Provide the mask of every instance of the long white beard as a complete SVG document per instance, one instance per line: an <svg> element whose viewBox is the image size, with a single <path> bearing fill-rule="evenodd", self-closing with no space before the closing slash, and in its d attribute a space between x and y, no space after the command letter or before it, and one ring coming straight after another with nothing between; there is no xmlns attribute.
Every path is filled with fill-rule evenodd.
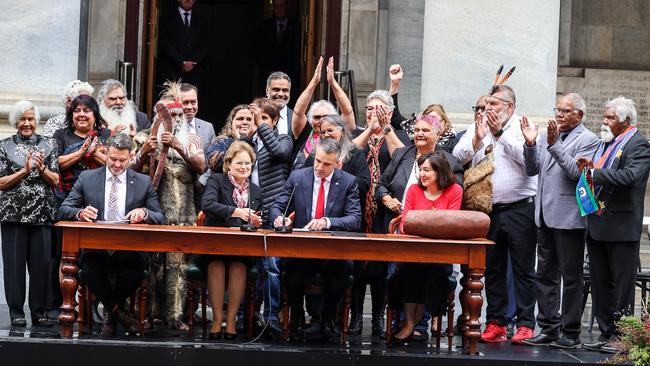
<svg viewBox="0 0 650 366"><path fill-rule="evenodd" d="M189 140L189 136L186 125L184 117L179 117L173 120L173 131L174 135L179 141L183 146L188 146ZM165 132L161 125L158 130L157 137L160 142L162 134Z"/></svg>
<svg viewBox="0 0 650 366"><path fill-rule="evenodd" d="M129 126L133 126L137 130L136 116L135 109L128 103L123 107L119 107L107 108L103 103L99 103L99 107L100 113L102 117L106 122L109 129L113 130L119 126L124 126L128 127L121 131L128 134L129 132Z"/></svg>
<svg viewBox="0 0 650 366"><path fill-rule="evenodd" d="M602 125L601 126L601 130L600 135L602 140L607 143L611 142L615 137L611 130L608 126Z"/></svg>

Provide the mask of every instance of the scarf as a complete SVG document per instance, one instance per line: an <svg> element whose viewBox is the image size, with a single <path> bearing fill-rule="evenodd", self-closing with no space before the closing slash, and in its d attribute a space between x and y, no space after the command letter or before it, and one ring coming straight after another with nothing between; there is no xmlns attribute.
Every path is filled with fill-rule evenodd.
<svg viewBox="0 0 650 366"><path fill-rule="evenodd" d="M319 134L312 130L305 144L304 150L306 156L310 156L308 155L313 151L314 151L318 143L319 139Z"/></svg>
<svg viewBox="0 0 650 366"><path fill-rule="evenodd" d="M370 232L372 229L373 220L377 210L377 203L375 199L375 192L380 180L381 172L379 161L379 153L385 141L384 136L382 135L379 137L371 137L368 145L369 149L366 159L370 172L370 184L366 199L364 211L364 217L366 224L366 232Z"/></svg>
<svg viewBox="0 0 650 366"><path fill-rule="evenodd" d="M248 179L241 185L238 184L233 177L229 171L227 174L230 181L234 187L232 195L233 200L238 208L243 208L247 205L247 200L243 196L244 192L248 192L247 191L249 187L249 183Z"/></svg>
<svg viewBox="0 0 650 366"><path fill-rule="evenodd" d="M610 143L608 148L605 150L606 144L601 144L596 153L594 159L595 163L593 168L597 169L609 169L617 159L620 159L623 149L627 143L637 131L637 127L631 125ZM596 196L598 197L603 187L597 184L594 188Z"/></svg>

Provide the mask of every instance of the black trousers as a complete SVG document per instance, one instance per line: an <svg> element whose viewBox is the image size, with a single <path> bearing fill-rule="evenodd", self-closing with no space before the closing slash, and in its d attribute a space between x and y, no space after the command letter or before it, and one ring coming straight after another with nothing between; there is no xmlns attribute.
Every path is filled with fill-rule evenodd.
<svg viewBox="0 0 650 366"><path fill-rule="evenodd" d="M128 297L130 297L139 286L142 280L146 263L141 255L137 252L121 251L117 251L110 255L104 250L88 250L83 253L82 260L83 276L88 286L104 306L107 311L112 311L116 305L121 306ZM114 275L115 287L111 285L110 277Z"/></svg>
<svg viewBox="0 0 650 366"><path fill-rule="evenodd" d="M366 285L370 284L372 307L372 315L373 319L382 317L385 305L386 281L388 270L388 262L364 261L354 261L354 283L352 295L351 308L352 317L360 317L363 313L363 308L366 290Z"/></svg>
<svg viewBox="0 0 650 366"><path fill-rule="evenodd" d="M543 221L538 233L536 291L538 309L537 322L543 333L550 335L557 335L561 332L570 337L578 337L581 329L582 304L583 288L583 273L585 238L585 229L567 230L548 228ZM562 294L562 308L560 314L560 300ZM562 292L560 288L562 281Z"/></svg>
<svg viewBox="0 0 650 366"><path fill-rule="evenodd" d="M404 303L408 303L425 304L427 312L432 316L438 316L444 313L446 306L447 295L449 288L449 277L452 273L452 265L448 264L401 263L397 263L397 268L395 273L391 278L389 285L389 298L390 306L394 309L402 309Z"/></svg>
<svg viewBox="0 0 650 366"><path fill-rule="evenodd" d="M485 278L487 301L487 322L495 322L501 325L506 325L506 313L508 301L506 281L508 252L510 253L515 289L517 325L534 329L535 321L534 317L535 297L535 274L534 270L535 262L536 234L537 230L534 221L534 203L530 202L492 211L490 215L491 221L488 238L496 243L487 249Z"/></svg>
<svg viewBox="0 0 650 366"><path fill-rule="evenodd" d="M287 259L285 268L286 276L286 288L288 300L291 310L293 325L301 324L304 313L303 303L304 295L304 290L307 285L314 284L321 287L323 293L322 300L323 302L321 316L321 320L335 320L337 306L343 295L348 278L352 271L352 261L340 260L293 259ZM315 278L320 278L320 280L314 281Z"/></svg>
<svg viewBox="0 0 650 366"><path fill-rule="evenodd" d="M623 242L610 242L598 241L587 235L587 241L592 288L592 294L595 316L598 322L602 339L608 339L617 334L615 323L622 315L634 313L635 287L635 282L639 256L639 241Z"/></svg>
<svg viewBox="0 0 650 366"><path fill-rule="evenodd" d="M2 242L2 248L5 295L11 318L21 318L25 317L23 306L25 301L26 289L26 264L30 274L29 285L29 297L28 302L32 318L43 318L48 307L48 294L50 281L51 237L51 227L47 225L34 225L18 223L1 222L0 227Z"/></svg>

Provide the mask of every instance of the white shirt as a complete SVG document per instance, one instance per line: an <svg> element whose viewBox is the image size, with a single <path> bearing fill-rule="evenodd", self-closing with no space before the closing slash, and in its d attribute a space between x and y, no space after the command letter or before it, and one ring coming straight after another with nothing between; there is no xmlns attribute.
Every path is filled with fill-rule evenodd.
<svg viewBox="0 0 650 366"><path fill-rule="evenodd" d="M314 173L314 180L312 196L311 218L315 218L318 195L321 183L321 178L318 178ZM328 195L329 195L330 185L334 171L334 169L329 176L325 177L324 190L324 212L326 212ZM322 217L328 222L326 228L330 228L331 223L326 217Z"/></svg>
<svg viewBox="0 0 650 366"><path fill-rule="evenodd" d="M503 204L515 202L536 195L537 187L537 176L528 177L525 171L525 165L523 152L525 141L520 126L521 117L514 113L503 128L503 133L498 139L488 132L481 142L478 150L475 154L472 143L475 133L475 125L471 124L463 136L453 150L453 155L459 159L464 164L470 161L474 167L485 155L485 148L491 144L494 148L494 163L495 167L492 179L494 204Z"/></svg>
<svg viewBox="0 0 650 366"><path fill-rule="evenodd" d="M416 184L418 183L419 171L418 161L419 160L415 159L413 168L411 170L411 174L410 172L409 178L405 187L404 193L402 199L401 198L402 208L403 208L405 203L406 197L406 196L411 185Z"/></svg>
<svg viewBox="0 0 650 366"><path fill-rule="evenodd" d="M125 220L126 209L127 169L118 176L117 189L117 194L118 198L117 203L118 210L116 218L116 221L121 221ZM113 175L106 166L106 177L104 191L104 216L103 220L108 221L108 211L109 201L112 184L112 179Z"/></svg>
<svg viewBox="0 0 650 366"><path fill-rule="evenodd" d="M181 18L184 25L185 21L185 13L187 12L188 14L188 26L191 26L192 14L192 10L187 11L183 9L183 8L179 6L178 8L177 8L181 16Z"/></svg>
<svg viewBox="0 0 650 366"><path fill-rule="evenodd" d="M278 134L282 134L286 135L290 132L288 130L287 119L288 107L286 104L280 111L280 116L278 122L276 126L278 130Z"/></svg>
<svg viewBox="0 0 650 366"><path fill-rule="evenodd" d="M186 122L186 127L188 131L189 132L193 134L197 134L196 129L195 117L190 121Z"/></svg>
<svg viewBox="0 0 650 366"><path fill-rule="evenodd" d="M251 180L255 185L259 186L259 173L258 169L259 159L256 159L256 161L253 167L252 166ZM259 158L259 152L263 146L263 143L257 134L255 134L253 138L253 143L256 154Z"/></svg>

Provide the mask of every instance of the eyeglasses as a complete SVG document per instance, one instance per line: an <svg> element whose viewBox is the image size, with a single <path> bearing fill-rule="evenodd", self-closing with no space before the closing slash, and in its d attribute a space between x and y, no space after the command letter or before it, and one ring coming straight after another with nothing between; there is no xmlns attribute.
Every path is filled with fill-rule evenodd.
<svg viewBox="0 0 650 366"><path fill-rule="evenodd" d="M330 136L335 133L343 129L340 127L335 127L337 128L322 129L320 130L320 134L326 136Z"/></svg>
<svg viewBox="0 0 650 366"><path fill-rule="evenodd" d="M239 162L234 162L231 164L239 168L244 167L248 168L252 166L252 162L245 162L237 161Z"/></svg>
<svg viewBox="0 0 650 366"><path fill-rule="evenodd" d="M495 96L492 96L487 99L486 103L492 106L499 104L498 101L499 101L505 104L509 104L513 102L512 101L500 98Z"/></svg>
<svg viewBox="0 0 650 366"><path fill-rule="evenodd" d="M475 105L476 106L472 106L472 109L474 113L480 112L484 112L486 107L485 106L481 106Z"/></svg>
<svg viewBox="0 0 650 366"><path fill-rule="evenodd" d="M556 114L563 114L565 115L570 113L576 110L577 109L567 109L553 108L553 110L555 113Z"/></svg>

